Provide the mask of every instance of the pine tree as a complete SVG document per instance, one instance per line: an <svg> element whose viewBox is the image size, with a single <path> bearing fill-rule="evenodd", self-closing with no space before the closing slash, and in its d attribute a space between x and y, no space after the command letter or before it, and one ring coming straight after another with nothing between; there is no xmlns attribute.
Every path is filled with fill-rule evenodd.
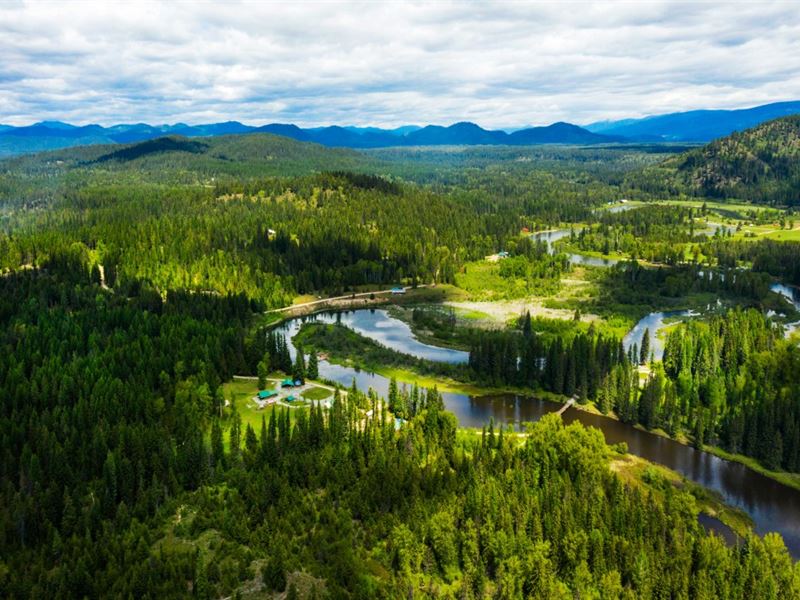
<svg viewBox="0 0 800 600"><path fill-rule="evenodd" d="M241 417L238 412L236 405L235 399L231 397L231 415L230 419L231 423L229 433L229 440L231 460L235 463L239 460L241 445Z"/></svg>
<svg viewBox="0 0 800 600"><path fill-rule="evenodd" d="M530 311L526 311L526 313L523 319L523 324L522 328L523 334L526 338L530 337L532 333L532 325Z"/></svg>
<svg viewBox="0 0 800 600"><path fill-rule="evenodd" d="M245 454L247 461L252 465L258 452L258 440L255 431L252 426L248 423L245 432Z"/></svg>
<svg viewBox="0 0 800 600"><path fill-rule="evenodd" d="M319 378L318 359L316 351L312 350L310 354L307 369L307 377L310 379L315 380Z"/></svg>
<svg viewBox="0 0 800 600"><path fill-rule="evenodd" d="M224 450L222 430L219 423L218 419L213 419L211 431L211 443L212 457L214 465L217 469L222 469L224 465Z"/></svg>
<svg viewBox="0 0 800 600"><path fill-rule="evenodd" d="M262 580L267 589L279 592L283 592L286 588L286 576L285 567L282 555L279 550L271 556L262 571Z"/></svg>
<svg viewBox="0 0 800 600"><path fill-rule="evenodd" d="M398 412L397 411L398 395L399 397L398 390L397 381L395 377L392 377L389 384L388 394L388 398L389 410L394 413Z"/></svg>
<svg viewBox="0 0 800 600"><path fill-rule="evenodd" d="M640 350L639 359L639 364L646 364L648 358L650 353L650 331L648 327L644 333Z"/></svg>
<svg viewBox="0 0 800 600"><path fill-rule="evenodd" d="M695 412L695 421L693 434L694 440L694 446L699 449L702 449L705 441L705 421L702 409Z"/></svg>
<svg viewBox="0 0 800 600"><path fill-rule="evenodd" d="M306 377L306 373L305 362L302 350L298 348L293 370L292 373L293 379L297 380L304 381Z"/></svg>
<svg viewBox="0 0 800 600"><path fill-rule="evenodd" d="M194 582L193 593L194 597L203 600L208 600L211 596L206 569L201 557L199 555L195 557L196 563L196 568Z"/></svg>

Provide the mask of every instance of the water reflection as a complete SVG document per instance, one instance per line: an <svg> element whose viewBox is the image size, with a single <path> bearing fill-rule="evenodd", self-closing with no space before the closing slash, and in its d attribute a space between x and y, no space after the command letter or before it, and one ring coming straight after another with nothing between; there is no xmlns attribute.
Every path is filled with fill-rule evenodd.
<svg viewBox="0 0 800 600"><path fill-rule="evenodd" d="M637 348L641 348L645 332L649 330L649 337L650 347L656 360L662 360L664 351L664 341L657 335L660 330L669 325L666 321L671 319L682 318L699 315L695 312L690 310L676 310L650 313L640 320L623 338L623 348L627 353L634 344Z"/></svg>
<svg viewBox="0 0 800 600"><path fill-rule="evenodd" d="M698 515L698 521L703 528L708 532L717 534L725 541L728 546L737 546L741 541L738 535L733 530L718 519L706 514L702 513Z"/></svg>
<svg viewBox="0 0 800 600"><path fill-rule="evenodd" d="M291 321L282 327L290 337L294 336L304 322L311 321L326 323L339 323L393 350L419 358L451 364L467 363L469 356L468 352L426 344L416 339L407 323L392 317L384 309L363 309L354 311L321 313Z"/></svg>
<svg viewBox="0 0 800 600"><path fill-rule="evenodd" d="M762 534L777 530L782 536L794 558L800 557L800 493L735 462L730 462L666 438L649 433L612 419L570 408L562 415L566 423L577 421L586 426L596 427L602 431L608 443L625 442L631 453L674 470L689 479L719 493L728 504L745 510L753 520L756 532ZM449 392L442 394L446 408L455 414L461 426L480 428L493 419L499 426L510 424L519 429L525 422L537 421L542 415L559 410L560 405L548 401L511 394L477 396ZM458 351L435 348L414 340L408 327L383 311L360 310L350 313L321 315L313 318L330 322L338 320L375 339L389 340L395 347L413 351L427 357L440 350L455 361ZM383 376L320 360L319 365L320 376L349 388L354 380L358 389L365 391L371 388L384 396L388 393L389 380ZM291 341L304 319L293 319L279 327L286 334L293 359L296 352ZM668 316L679 316L687 310L670 313L658 313L650 323L652 332L656 332L658 323ZM381 335L391 330L393 335ZM460 353L462 359L467 353Z"/></svg>

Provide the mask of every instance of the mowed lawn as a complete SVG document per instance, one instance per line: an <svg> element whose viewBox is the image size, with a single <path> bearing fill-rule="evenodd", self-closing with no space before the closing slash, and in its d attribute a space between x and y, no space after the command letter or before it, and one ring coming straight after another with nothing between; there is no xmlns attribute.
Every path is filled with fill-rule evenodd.
<svg viewBox="0 0 800 600"><path fill-rule="evenodd" d="M260 430L262 415L268 422L270 414L274 409L274 405L270 405L260 410L252 399L259 392L257 380L244 380L237 379L223 384L223 397L232 403L234 402L242 420L242 431L249 423L258 433ZM227 431L230 425L230 408L229 406L222 421L223 429ZM290 414L296 411L302 409L293 409ZM270 381L271 386L275 385Z"/></svg>
<svg viewBox="0 0 800 600"><path fill-rule="evenodd" d="M277 406L273 404L260 409L252 399L259 391L256 379L235 379L223 384L223 395L226 400L236 403L236 407L241 417L243 431L250 425L259 433L263 416L268 422L271 413ZM332 396L333 392L324 388L314 387L304 391L300 394L305 401L309 402L323 400ZM288 408L292 421L299 411L307 410L309 405L304 402L299 402L296 408ZM222 421L223 428L226 432L230 425L230 408L228 408ZM285 375L276 372L270 375L270 379L281 379ZM279 383L270 381L268 389L278 389ZM278 404L277 408L281 410L286 408Z"/></svg>

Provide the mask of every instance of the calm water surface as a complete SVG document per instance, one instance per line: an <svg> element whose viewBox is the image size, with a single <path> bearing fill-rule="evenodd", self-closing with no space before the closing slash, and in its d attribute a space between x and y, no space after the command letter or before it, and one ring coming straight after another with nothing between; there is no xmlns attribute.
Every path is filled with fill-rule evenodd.
<svg viewBox="0 0 800 600"><path fill-rule="evenodd" d="M601 258L579 254L569 254L569 259L572 264L596 267L609 267L621 262L617 259ZM537 241L546 242L548 253L553 253L554 249L553 244L557 241L570 236L571 230L567 229L559 229L555 230L547 231L532 234L533 239ZM628 207L624 205L616 208L623 209ZM579 233L578 229L575 234Z"/></svg>
<svg viewBox="0 0 800 600"><path fill-rule="evenodd" d="M414 337L409 325L399 319L390 316L385 309L362 309L346 312L321 313L290 321L282 328L288 333L287 338L294 336L304 321L313 321L327 323L339 323L393 350L424 359L452 364L467 363L470 354L464 351L434 346L420 342Z"/></svg>
<svg viewBox="0 0 800 600"><path fill-rule="evenodd" d="M780 532L793 556L800 559L800 493L753 471L738 463L726 461L715 456L635 428L615 420L570 408L562 415L566 423L578 421L587 426L596 427L602 431L608 443L625 442L631 453L674 470L689 479L719 493L728 504L744 510L750 515L759 534L775 531ZM560 404L509 394L476 397L457 393L443 393L446 408L455 414L462 427L482 427L492 419L499 424L509 424L519 427L523 422L537 421L542 415L559 410ZM434 347L416 340L407 325L382 310L364 309L347 313L316 315L309 318L327 322L339 322L394 349L421 357L453 363L463 362L468 358L465 352ZM320 360L319 366L320 376L348 387L355 381L357 387L365 391L370 388L385 396L388 392L389 380L382 376ZM286 334L292 357L297 353L290 341L304 321L301 317L282 324L279 328ZM667 316L683 316L678 314L655 313L652 320L642 324L641 332L649 325L653 334ZM722 523L714 529L727 538L721 529ZM703 525L709 527L714 524L709 521ZM650 341L656 345L656 337Z"/></svg>
<svg viewBox="0 0 800 600"><path fill-rule="evenodd" d="M739 544L741 539L733 530L718 519L702 513L698 515L698 521L706 530L706 531L715 533L724 539L729 546L735 546Z"/></svg>
<svg viewBox="0 0 800 600"><path fill-rule="evenodd" d="M649 330L650 343L650 347L656 360L661 360L664 352L664 341L657 336L658 332L665 327L669 325L668 320L698 315L699 313L689 310L678 310L674 311L653 312L647 315L638 322L623 338L623 347L626 352L635 344L637 348L641 348L645 332Z"/></svg>

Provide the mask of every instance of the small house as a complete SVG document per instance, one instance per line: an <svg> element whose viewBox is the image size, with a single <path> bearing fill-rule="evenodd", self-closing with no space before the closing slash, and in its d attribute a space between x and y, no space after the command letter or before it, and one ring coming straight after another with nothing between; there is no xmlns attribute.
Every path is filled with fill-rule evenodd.
<svg viewBox="0 0 800 600"><path fill-rule="evenodd" d="M261 400L266 400L275 396L277 396L277 392L274 390L263 390L258 392L258 399Z"/></svg>
<svg viewBox="0 0 800 600"><path fill-rule="evenodd" d="M399 286L391 289L391 294L396 295L400 295L405 294L406 291L404 287L399 287Z"/></svg>

